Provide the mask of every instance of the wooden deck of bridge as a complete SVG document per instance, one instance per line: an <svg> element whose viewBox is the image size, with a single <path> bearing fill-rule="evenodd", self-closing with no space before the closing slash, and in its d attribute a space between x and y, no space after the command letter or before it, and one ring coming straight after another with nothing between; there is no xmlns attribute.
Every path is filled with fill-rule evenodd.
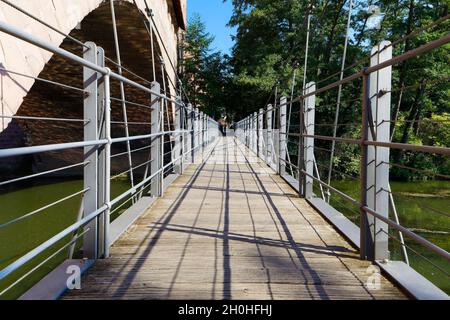
<svg viewBox="0 0 450 320"><path fill-rule="evenodd" d="M376 290L366 288L368 262L359 260L357 252L304 200L298 197L284 180L253 155L236 139L229 137L220 140L204 163L190 166L125 234L112 246L110 259L97 261L82 279L82 289L69 292L62 299L405 299L405 295L388 280L382 276L380 289Z"/></svg>

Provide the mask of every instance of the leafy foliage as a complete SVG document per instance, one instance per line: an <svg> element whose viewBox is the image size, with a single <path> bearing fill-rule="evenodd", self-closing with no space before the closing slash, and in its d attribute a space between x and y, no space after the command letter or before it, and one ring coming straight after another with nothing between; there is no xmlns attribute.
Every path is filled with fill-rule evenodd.
<svg viewBox="0 0 450 320"><path fill-rule="evenodd" d="M265 106L276 91L280 95L290 96L291 88L294 83L294 97L301 95L304 82L315 81L320 88L339 79L343 54L350 0L230 0L235 9L228 25L238 28L231 57L225 57L219 53L208 54L208 50L202 50L203 58L194 61L201 70L189 69L198 77L196 99L209 110L218 110L237 120ZM427 53L407 60L393 66L391 102L392 117L392 138L394 142L449 146L450 124L450 88L449 84L450 64L450 45L448 44ZM430 28L425 27L448 14L449 0L371 0L367 1L353 0L353 6L344 76L357 72L368 65L372 47L384 39L393 42L394 57L447 34L450 26L448 19ZM361 81L357 80L346 84L342 88L342 96L338 122L346 125L338 126L337 136L360 138L361 104ZM400 150L391 150L391 162L410 167L425 168L435 173L448 174L450 165L448 157ZM323 93L317 97L316 120L322 126L315 129L322 135L332 135L334 129L328 125L334 122L338 88ZM338 142L334 165L336 178L358 174L359 149ZM393 167L391 173L395 179L425 179L433 176L403 168ZM380 7L382 20L379 28L370 28L372 13L367 10L371 4ZM200 21L192 21L188 33L196 33L204 38L203 47L208 48L209 35L198 25ZM311 20L307 67L304 71L308 15ZM330 149L330 142L318 142L319 147ZM327 167L329 159L321 157L323 167ZM295 84L293 78L294 70L296 75ZM201 95L207 92L207 98Z"/></svg>
<svg viewBox="0 0 450 320"><path fill-rule="evenodd" d="M198 15L194 15L188 25L184 50L184 58L181 64L183 69L183 81L186 85L186 90L191 102L205 112L213 116L220 117L225 111L228 104L225 94L225 90L229 85L230 80L229 71L228 57L224 56L221 52L213 51L211 47L214 37L207 32L204 24Z"/></svg>

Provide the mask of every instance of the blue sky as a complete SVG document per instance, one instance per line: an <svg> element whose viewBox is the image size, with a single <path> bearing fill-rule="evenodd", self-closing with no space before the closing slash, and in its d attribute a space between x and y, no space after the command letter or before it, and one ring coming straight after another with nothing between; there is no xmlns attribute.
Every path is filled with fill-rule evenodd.
<svg viewBox="0 0 450 320"><path fill-rule="evenodd" d="M215 40L212 46L217 49L222 51L224 53L230 54L230 50L233 46L233 42L231 36L236 31L226 26L232 14L232 7L231 0L227 0L224 4L223 0L187 0L187 10L188 20L195 13L200 14L202 20L205 24L208 32L214 36Z"/></svg>

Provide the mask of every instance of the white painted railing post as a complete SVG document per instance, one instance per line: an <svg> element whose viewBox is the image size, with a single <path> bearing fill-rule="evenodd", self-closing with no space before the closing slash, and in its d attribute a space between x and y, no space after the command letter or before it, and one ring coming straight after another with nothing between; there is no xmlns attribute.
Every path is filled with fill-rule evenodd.
<svg viewBox="0 0 450 320"><path fill-rule="evenodd" d="M272 151L273 139L272 135L273 131L272 127L273 111L273 107L270 103L267 107L266 126L267 126L266 135L266 156L265 160L268 165L271 166Z"/></svg>
<svg viewBox="0 0 450 320"><path fill-rule="evenodd" d="M200 154L203 152L202 149L202 142L203 128L202 123L203 117L203 113L197 109L198 113L197 120L198 123L197 124L198 133L197 146L198 154Z"/></svg>
<svg viewBox="0 0 450 320"><path fill-rule="evenodd" d="M247 118L247 137L248 135L247 142L247 151L251 149L252 139L252 121L251 116L250 114Z"/></svg>
<svg viewBox="0 0 450 320"><path fill-rule="evenodd" d="M305 198L309 198L313 197L313 185L314 179L312 178L314 174L314 138L311 137L305 137L304 142L304 166L306 173L304 180L305 180L304 187L304 194ZM306 98L303 105L304 106L304 110L305 134L308 136L314 135L315 131L315 95L311 95ZM304 91L306 96L316 90L316 86L314 82L307 83Z"/></svg>
<svg viewBox="0 0 450 320"><path fill-rule="evenodd" d="M202 112L197 108L197 146L197 154L199 154L201 153L202 139Z"/></svg>
<svg viewBox="0 0 450 320"><path fill-rule="evenodd" d="M385 142L390 143L390 123L391 89L392 67L390 66L369 75L369 92L370 106L368 106L368 126L369 124L368 137L369 141ZM367 146L367 183L366 187L367 197L367 206L387 218L389 218L389 163L390 151L389 147ZM386 223L374 218L371 214L367 216L369 229L372 248L366 251L369 260L378 260L389 259L388 237L388 226ZM372 49L370 66L374 66L392 58L392 47L388 41L384 41Z"/></svg>
<svg viewBox="0 0 450 320"><path fill-rule="evenodd" d="M150 174L152 175L162 168L162 153L161 142L163 138L161 135L157 137L153 137L151 141L151 157ZM151 134L156 134L161 132L162 125L160 111L161 113L161 98L153 94L151 96L151 104L152 108L151 115ZM163 174L160 172L154 176L151 182L150 192L153 197L157 197L161 196L162 192L162 184L161 182ZM152 82L151 88L153 92L160 93L160 84L156 82Z"/></svg>
<svg viewBox="0 0 450 320"><path fill-rule="evenodd" d="M259 158L263 159L264 152L263 151L264 136L263 125L263 114L264 110L261 108L260 110L259 108L258 119L258 135L257 150L257 154Z"/></svg>
<svg viewBox="0 0 450 320"><path fill-rule="evenodd" d="M286 150L287 132L286 134L287 126L287 117L286 113L287 107L287 97L281 97L280 102L280 109L279 115L280 119L279 134L279 162L278 170L280 175L282 176L286 174Z"/></svg>
<svg viewBox="0 0 450 320"><path fill-rule="evenodd" d="M206 137L206 144L209 145L211 141L210 140L210 136L211 124L210 126L211 120L209 116L206 116L206 133L205 131Z"/></svg>
<svg viewBox="0 0 450 320"><path fill-rule="evenodd" d="M242 143L245 143L245 119L243 119L240 124L240 130L241 134L240 135Z"/></svg>
<svg viewBox="0 0 450 320"><path fill-rule="evenodd" d="M208 144L207 138L208 124L208 115L204 113L203 112L202 127L203 131L202 135L203 147L206 151L206 147Z"/></svg>
<svg viewBox="0 0 450 320"><path fill-rule="evenodd" d="M250 137L249 130L249 117L246 117L245 120L245 143L248 148L249 146L249 141Z"/></svg>
<svg viewBox="0 0 450 320"><path fill-rule="evenodd" d="M193 150L194 142L194 123L193 118L194 114L192 105L188 103L187 112L187 126L189 131L188 136L187 142L187 146L186 150L190 151L189 152L190 158L189 164L194 162L194 148Z"/></svg>
<svg viewBox="0 0 450 320"><path fill-rule="evenodd" d="M246 119L244 118L242 122L242 140L245 145L246 142Z"/></svg>
<svg viewBox="0 0 450 320"><path fill-rule="evenodd" d="M246 133L247 141L246 145L248 149L250 146L251 140L250 142L251 136L251 129L250 124L251 126L250 116L247 116L246 119Z"/></svg>
<svg viewBox="0 0 450 320"><path fill-rule="evenodd" d="M247 118L247 137L248 135L247 143L247 147L250 149L252 145L252 118L250 114Z"/></svg>
<svg viewBox="0 0 450 320"><path fill-rule="evenodd" d="M101 193L99 195L100 204L98 206L106 205L107 208L103 214L103 221L99 223L99 227L100 241L102 245L100 253L104 258L108 258L110 249L110 225L111 203L111 150L112 146L111 123L111 96L110 73L109 73L103 77L103 87L100 91L100 96L104 95L104 107L102 111L104 115L104 128L99 128L100 135L103 136L102 130L104 133L104 137L108 142L105 147L101 152L98 159L99 163L99 172L103 172L98 176L103 178L103 187L98 188ZM105 54L103 49L99 49L98 58L102 66L105 66Z"/></svg>
<svg viewBox="0 0 450 320"><path fill-rule="evenodd" d="M207 131L207 125L208 117L207 115L203 113L202 124L202 151L203 155L202 156L202 161L203 159L204 153L206 149L207 143L206 135Z"/></svg>
<svg viewBox="0 0 450 320"><path fill-rule="evenodd" d="M241 139L242 143L246 144L245 143L245 119L243 119L240 124L241 126Z"/></svg>
<svg viewBox="0 0 450 320"><path fill-rule="evenodd" d="M249 147L250 143L250 123L248 115L245 119L246 138L246 144L247 148Z"/></svg>
<svg viewBox="0 0 450 320"><path fill-rule="evenodd" d="M99 90L100 76L97 72L85 67L83 70L83 76L84 90L89 93L84 97L84 114L83 119L90 119L84 126L84 141L91 141L98 140L99 136L98 129L98 121L99 105L103 104L104 96L99 95ZM86 216L98 209L98 189L99 183L98 178L98 157L97 146L84 147L84 161L89 161L84 168L84 176L83 181L84 185L84 189L87 189L83 197L83 216ZM97 218L95 219L85 226L85 230L89 230L84 234L83 245L83 257L90 259L99 259L98 244L99 231ZM98 63L97 48L96 44L88 41L85 45L90 48L84 52L84 59L96 64Z"/></svg>
<svg viewBox="0 0 450 320"><path fill-rule="evenodd" d="M246 141L246 121L247 120L243 119L242 124L242 141L245 145Z"/></svg>
<svg viewBox="0 0 450 320"><path fill-rule="evenodd" d="M183 133L175 133L174 136L175 138L174 143L174 147L172 153L172 159L177 159L181 156L180 160L174 162L174 172L177 174L182 174L183 168L182 146L181 148ZM175 121L174 126L175 131L180 131L184 129L182 129L181 114L182 110L181 103L181 99L177 97L177 102L174 106L175 109L174 120Z"/></svg>
<svg viewBox="0 0 450 320"><path fill-rule="evenodd" d="M180 127L182 130L180 145L181 149L181 162L180 160L181 169L180 167L181 175L184 171L185 164L186 156L185 158L186 148L186 144L188 133L187 134L186 113L186 107L184 103L178 110L180 114Z"/></svg>
<svg viewBox="0 0 450 320"><path fill-rule="evenodd" d="M109 141L105 147L98 150L97 167L98 165L98 176L97 207L99 208L106 204L108 208L99 219L98 223L99 245L99 256L105 258L109 257L109 252L110 242L109 238L110 216L111 207L110 206L111 197L110 193L111 187L111 183L110 179L111 173L111 98L110 77L107 75L100 80L98 90L98 133L99 139L105 139ZM97 50L97 64L105 68L105 53L104 49L99 47Z"/></svg>
<svg viewBox="0 0 450 320"><path fill-rule="evenodd" d="M88 68L83 68L84 90L89 93L84 97L84 119L90 119L84 126L84 141L103 139L109 140L107 144L101 147L95 146L84 148L84 160L89 162L84 168L84 188L88 189L84 195L82 201L82 210L80 210L84 217L106 205L108 209L91 222L85 226L85 230L88 230L83 237L83 257L90 259L106 258L109 254L109 234L110 190L110 174L111 138L110 127L111 123L110 116L110 98L109 75L104 76ZM89 61L96 64L101 67L105 67L105 57L104 50L91 42L85 43L90 49L85 51L84 58ZM71 246L69 257L73 257L75 247ZM82 219L80 214L78 220Z"/></svg>
<svg viewBox="0 0 450 320"><path fill-rule="evenodd" d="M198 119L199 115L199 112L197 108L194 108L193 111L193 126L194 130L193 141L193 157L192 161L194 162L195 161L195 157L198 153L199 139L199 123Z"/></svg>
<svg viewBox="0 0 450 320"><path fill-rule="evenodd" d="M254 112L252 118L252 151L256 153L257 151L257 125L258 113L256 112Z"/></svg>
<svg viewBox="0 0 450 320"><path fill-rule="evenodd" d="M247 142L247 147L250 148L251 146L251 124L252 124L251 120L251 116L249 115L247 118L247 137L248 135Z"/></svg>

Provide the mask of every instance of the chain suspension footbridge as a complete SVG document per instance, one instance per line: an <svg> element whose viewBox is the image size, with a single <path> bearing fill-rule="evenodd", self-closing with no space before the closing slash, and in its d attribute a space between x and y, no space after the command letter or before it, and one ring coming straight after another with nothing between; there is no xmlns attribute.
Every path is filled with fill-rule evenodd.
<svg viewBox="0 0 450 320"><path fill-rule="evenodd" d="M275 102L237 122L223 136L217 121L191 104L180 79L167 34L174 30L163 29L162 13L144 1L105 1L88 15L80 26L67 33L24 7L2 0L2 4L65 39L60 45L0 19L0 32L25 48L49 54L49 66L34 75L1 62L1 75L21 87L24 79L33 80L22 95L36 97L35 86L42 84L52 88L51 94L37 96L64 105L64 98L74 102L74 111L44 114L22 113L2 114L2 120L32 127L37 123L45 129L52 122L63 136L76 134L62 143L59 136L38 139L25 146L1 148L0 159L15 161L24 157L39 157L35 171L1 179L0 188L75 170L83 176L78 189L15 216L0 212L0 234L9 247L14 247L14 235L25 222L30 229L47 228L31 247L21 248L0 260L0 298L45 299L448 299L448 295L413 267L410 256L413 243L436 257L439 263L418 253L445 281L449 281L450 253L416 231L403 226L396 209L395 195L390 184L389 171L395 164L391 153L409 152L450 156L450 147L392 142L391 93L398 89L392 87L392 66L448 45L450 38L448 34L398 55L392 54L397 41L383 41L375 46L368 57L341 72L338 82L306 82L300 96L275 96ZM348 176L358 184L357 189L346 193L332 183L333 159L341 144L359 150L359 176ZM339 106L335 123L325 124L315 114L323 106L324 97L338 93L338 107L341 93L349 83L360 89L352 100L355 123L339 123ZM148 47L141 46L141 40L127 39L129 47L120 46L121 28L131 21L140 25L140 36L146 36ZM108 38L101 43L85 38L98 21L109 21ZM56 229L36 222L57 207L58 219L66 221ZM339 126L354 126L356 134L340 136ZM183 1L167 1L177 17ZM394 259L391 251L394 245L399 249L400 257ZM134 63L133 68L122 63L123 56ZM344 76L344 72L360 66L360 71ZM66 202L75 202L75 207L59 207ZM404 168L428 173L427 168ZM54 72L68 77L51 77ZM45 155L53 161L45 165ZM30 104L30 98L25 97L23 104ZM448 218L449 213L437 210Z"/></svg>

